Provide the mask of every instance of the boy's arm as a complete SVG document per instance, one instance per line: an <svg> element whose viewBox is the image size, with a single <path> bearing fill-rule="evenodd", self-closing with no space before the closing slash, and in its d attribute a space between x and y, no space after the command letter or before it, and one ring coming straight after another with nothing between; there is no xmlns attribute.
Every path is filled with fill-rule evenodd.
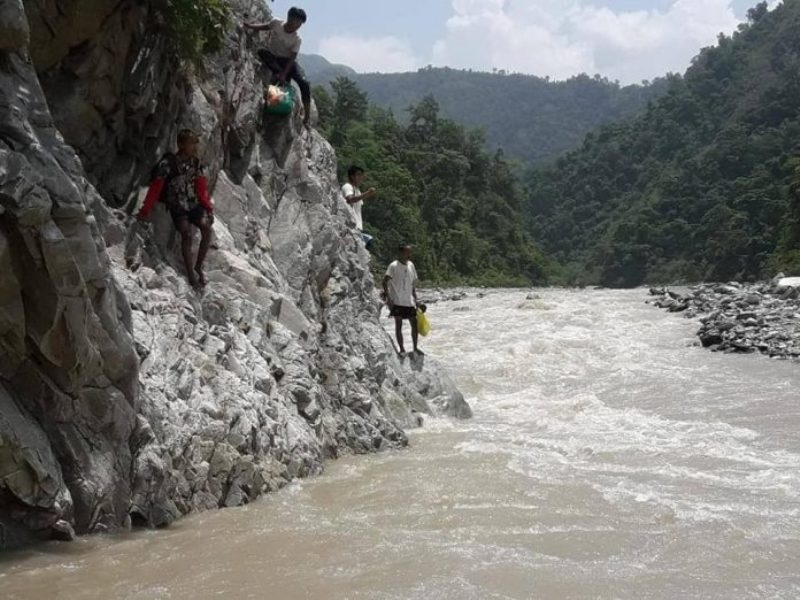
<svg viewBox="0 0 800 600"><path fill-rule="evenodd" d="M165 183L165 178L157 178L151 182L143 204L137 215L137 218L143 220L148 219L155 205L161 196Z"/></svg>
<svg viewBox="0 0 800 600"><path fill-rule="evenodd" d="M370 188L365 192L359 195L352 194L350 195L345 195L345 198L348 204L354 204L358 202L372 198L376 194L376 190L374 188Z"/></svg>
<svg viewBox="0 0 800 600"><path fill-rule="evenodd" d="M368 191L359 195L354 195L346 196L346 201L350 204L354 204L361 201L371 198L374 194Z"/></svg>
<svg viewBox="0 0 800 600"><path fill-rule="evenodd" d="M208 190L208 181L204 174L195 178L195 188L199 202L211 216L213 213L213 207Z"/></svg>
<svg viewBox="0 0 800 600"><path fill-rule="evenodd" d="M276 20L274 19L266 23L257 24L255 23L246 23L248 22L243 23L244 27L256 31L264 31L270 29L272 25Z"/></svg>

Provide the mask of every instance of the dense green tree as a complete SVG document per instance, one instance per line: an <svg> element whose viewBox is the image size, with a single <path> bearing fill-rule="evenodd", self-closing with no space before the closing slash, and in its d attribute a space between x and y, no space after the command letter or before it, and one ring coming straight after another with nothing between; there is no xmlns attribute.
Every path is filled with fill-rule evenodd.
<svg viewBox="0 0 800 600"><path fill-rule="evenodd" d="M606 126L587 136L581 148L559 158L553 165L534 169L528 176L530 229L545 251L563 265L562 278L566 281L620 286L703 279L759 278L782 269L800 271L800 217L792 187L799 163L791 158L800 152L800 1L791 0L769 12L764 2L749 12L749 20L731 37L720 36L717 46L703 50L683 77L671 76L664 96L651 102L639 118Z"/></svg>
<svg viewBox="0 0 800 600"><path fill-rule="evenodd" d="M373 265L378 271L393 259L400 244L411 243L416 246L415 261L423 279L437 283L466 283L482 285L525 285L546 280L548 265L524 230L521 212L523 193L513 169L499 153L494 156L487 151L482 135L441 116L439 105L433 97L426 97L409 109L409 120L404 125L397 121L391 111L367 106L363 94L351 80L341 77L333 85L333 97L323 96L323 129L336 148L342 182L350 164L358 164L368 171L368 185L378 188L379 198L365 203L364 212L367 231L376 236Z"/></svg>
<svg viewBox="0 0 800 600"><path fill-rule="evenodd" d="M320 86L315 86L313 93L314 102L317 109L320 128L325 129L329 128L332 124L335 113L335 107L332 97L327 88Z"/></svg>
<svg viewBox="0 0 800 600"><path fill-rule="evenodd" d="M361 91L351 79L344 77L338 77L331 85L335 99L335 107L334 111L337 118L344 122L349 121L362 121L366 118L368 107L368 102L366 94Z"/></svg>

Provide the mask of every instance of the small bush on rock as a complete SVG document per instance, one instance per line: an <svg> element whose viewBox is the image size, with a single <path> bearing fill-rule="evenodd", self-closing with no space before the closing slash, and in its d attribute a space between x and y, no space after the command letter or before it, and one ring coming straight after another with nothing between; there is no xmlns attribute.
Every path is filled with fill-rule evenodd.
<svg viewBox="0 0 800 600"><path fill-rule="evenodd" d="M182 59L193 61L198 60L203 54L216 52L221 49L225 34L231 19L229 7L224 0L167 0L166 5L168 17L175 34L178 51Z"/></svg>

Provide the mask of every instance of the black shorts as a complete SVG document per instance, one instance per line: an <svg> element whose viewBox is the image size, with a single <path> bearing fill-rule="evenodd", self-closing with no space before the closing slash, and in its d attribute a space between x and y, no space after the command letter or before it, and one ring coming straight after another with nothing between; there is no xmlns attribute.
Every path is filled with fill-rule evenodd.
<svg viewBox="0 0 800 600"><path fill-rule="evenodd" d="M206 210L201 204L196 204L188 210L180 206L169 207L169 210L176 228L178 227L179 220L186 219L192 224L198 227L202 225L203 220L207 214Z"/></svg>
<svg viewBox="0 0 800 600"><path fill-rule="evenodd" d="M390 312L390 316L403 319L407 319L411 320L416 318L416 308L412 307L402 306L394 305Z"/></svg>

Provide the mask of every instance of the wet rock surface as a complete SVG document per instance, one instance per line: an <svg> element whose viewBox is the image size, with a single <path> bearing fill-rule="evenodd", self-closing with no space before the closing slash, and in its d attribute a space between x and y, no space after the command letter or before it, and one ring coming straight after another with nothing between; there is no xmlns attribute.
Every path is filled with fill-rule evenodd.
<svg viewBox="0 0 800 600"><path fill-rule="evenodd" d="M365 253L337 187L335 154L322 136L301 126L299 113L282 120L263 120L259 90L265 76L253 57L254 41L232 28L224 49L191 74L183 73L158 28L158 17L149 2L95 2L79 30L71 26L77 3L7 0L0 15L0 253L0 549L34 539L70 539L75 533L100 532L135 525L161 527L188 513L243 504L296 478L321 473L325 460L346 453L368 452L407 445L404 428L419 426L425 413L469 417L469 408L446 374L428 357L400 360L379 320L379 302ZM200 294L187 285L173 226L163 207L157 207L152 224L137 224L131 217L154 159L171 146L177 130L187 126L202 132L216 209L215 244L205 265L209 284ZM32 52L26 44L47 38L49 46ZM251 3L230 2L238 15Z"/></svg>
<svg viewBox="0 0 800 600"><path fill-rule="evenodd" d="M698 335L701 345L715 351L738 353L761 353L775 358L800 359L800 278L788 278L781 274L770 281L757 284L743 284L735 282L723 284L707 284L690 287L687 293L661 288L654 288L650 290L654 305L671 312L684 314L688 318L700 318L701 325Z"/></svg>

